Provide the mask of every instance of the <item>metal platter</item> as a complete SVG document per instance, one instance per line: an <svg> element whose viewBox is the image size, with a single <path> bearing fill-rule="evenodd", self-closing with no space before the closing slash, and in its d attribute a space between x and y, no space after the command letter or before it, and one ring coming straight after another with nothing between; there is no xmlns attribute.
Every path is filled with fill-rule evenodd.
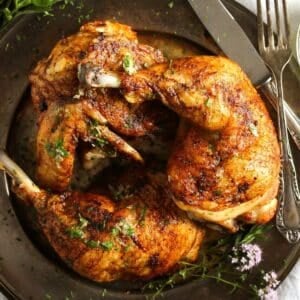
<svg viewBox="0 0 300 300"><path fill-rule="evenodd" d="M90 0L85 2L84 7L70 6L62 10L58 7L54 17L49 18L32 16L26 16L19 19L1 33L0 52L1 61L0 70L1 103L0 110L0 146L8 149L11 156L24 168L30 159L18 156L19 139L24 129L19 116L31 118L34 126L31 109L24 105L28 88L28 74L39 59L48 55L51 49L60 38L77 31L81 23L96 19L111 19L128 24L137 30L161 33L175 36L182 39L182 45L191 43L195 47L199 47L199 52L208 51L215 54L220 52L207 33L185 0L175 0L171 9L167 1L155 0L129 0L125 1L113 0ZM140 283L126 283L97 284L84 279L65 267L56 256L47 251L47 245L37 237L37 231L30 229L25 223L24 210L9 193L7 177L0 173L0 280L3 291L9 297L16 299L68 299L144 299L145 295L141 294L136 288ZM300 244L290 246L274 229L262 244L264 252L262 267L267 270L275 269L281 280L286 276L299 257L300 251ZM165 299L219 299L235 299L246 298L239 293L232 295L228 294L226 289L212 281L193 281L181 285L164 293ZM231 1L223 1L255 44L256 38L256 20L247 10ZM290 67L286 73L287 98L296 112L300 112L300 102L297 106L295 94L299 94L300 85ZM300 170L300 152L295 150L297 164L296 168Z"/></svg>

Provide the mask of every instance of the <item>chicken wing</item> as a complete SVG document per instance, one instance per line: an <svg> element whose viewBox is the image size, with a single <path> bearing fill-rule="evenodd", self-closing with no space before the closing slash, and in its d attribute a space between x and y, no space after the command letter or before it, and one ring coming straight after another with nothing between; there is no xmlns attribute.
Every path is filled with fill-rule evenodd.
<svg viewBox="0 0 300 300"><path fill-rule="evenodd" d="M122 89L123 94L129 102L137 104L159 96L162 102L167 106L189 121L191 125L178 142L168 162L168 179L176 204L195 218L217 223L233 231L237 230L235 219L239 218L244 221L259 222L267 222L273 217L277 203L276 198L279 182L280 156L278 143L274 127L262 100L248 79L239 66L228 59L220 57L203 56L177 59L167 64L159 64L138 72L130 76L124 73L114 74ZM102 69L97 76L97 81L89 83L86 75L87 83L96 86L108 85L103 74L108 73L113 76L109 70ZM252 214L257 208L258 214ZM263 208L263 204L267 206L267 210ZM96 70L90 69L92 73Z"/></svg>
<svg viewBox="0 0 300 300"><path fill-rule="evenodd" d="M8 158L2 150L0 156L0 167L8 172L15 179L13 188L18 197L36 208L40 225L45 235L54 249L61 258L79 274L92 280L101 282L122 279L135 278L148 279L165 274L177 268L180 261L193 261L197 258L204 231L187 218L184 212L180 211L173 203L168 194L160 177L156 180L147 180L132 195L122 199L115 203L105 196L90 193L82 194L78 193L50 194L36 186L16 164Z"/></svg>
<svg viewBox="0 0 300 300"><path fill-rule="evenodd" d="M64 103L54 102L50 104L47 111L40 122L37 137L37 178L41 185L56 191L65 191L68 187L72 177L76 149L79 141L84 141L91 145L97 151L98 157L98 162L100 158L103 162L111 157L115 157L118 152L122 153L137 161L144 161L139 153L126 142L107 127L105 118L94 108L88 100L82 100L78 102ZM99 159L100 152L102 155Z"/></svg>

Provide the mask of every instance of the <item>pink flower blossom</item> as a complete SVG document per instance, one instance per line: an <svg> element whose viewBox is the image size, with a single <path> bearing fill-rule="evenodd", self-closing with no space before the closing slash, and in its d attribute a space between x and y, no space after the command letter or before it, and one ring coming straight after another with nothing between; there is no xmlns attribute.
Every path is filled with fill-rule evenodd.
<svg viewBox="0 0 300 300"><path fill-rule="evenodd" d="M262 251L260 247L256 244L243 244L233 247L232 251L232 255L230 256L231 262L235 267L237 270L242 272L247 271L258 265L261 261L262 257Z"/></svg>
<svg viewBox="0 0 300 300"><path fill-rule="evenodd" d="M261 287L258 289L257 294L261 300L277 300L278 298L276 287L278 286L279 282L277 279L277 274L273 271L266 273L263 276L263 281Z"/></svg>

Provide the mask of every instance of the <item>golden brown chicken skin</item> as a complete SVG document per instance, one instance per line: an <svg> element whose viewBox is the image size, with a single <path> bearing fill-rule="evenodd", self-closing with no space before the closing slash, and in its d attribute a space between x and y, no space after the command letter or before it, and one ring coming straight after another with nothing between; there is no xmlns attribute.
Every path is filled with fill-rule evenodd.
<svg viewBox="0 0 300 300"><path fill-rule="evenodd" d="M18 196L36 209L40 225L45 235L56 252L70 267L83 276L92 280L102 282L123 279L135 278L148 279L168 273L177 268L180 261L195 261L204 235L204 231L187 218L184 212L180 211L169 197L162 179L146 179L143 185L139 185L138 190L115 203L105 196L88 193L82 194L78 193L50 194L38 188L2 151L0 155L1 167L11 174L15 181L14 190Z"/></svg>
<svg viewBox="0 0 300 300"><path fill-rule="evenodd" d="M275 212L277 201L273 199L277 196L279 180L280 156L276 134L272 122L263 102L257 92L239 66L226 58L209 56L176 59L167 64L156 65L146 70L142 70L131 76L124 74L116 74L126 99L131 103L141 103L158 95L163 103L188 120L190 126L177 142L168 164L168 179L176 204L195 218L217 223L233 231L237 229L235 221L238 217L248 222L267 222L272 218ZM101 75L98 79L98 87L103 83ZM256 214L250 212L260 206ZM267 205L268 210L263 209L263 205Z"/></svg>
<svg viewBox="0 0 300 300"><path fill-rule="evenodd" d="M123 39L136 40L136 35L129 26L116 23L96 21L83 25L78 33L62 39L56 44L48 58L46 58L40 61L30 75L32 99L35 106L38 110L43 110L51 102L61 99L73 97L77 93L78 89L77 66L87 54L94 40L103 37L105 32L119 36L123 36Z"/></svg>
<svg viewBox="0 0 300 300"><path fill-rule="evenodd" d="M37 146L36 150L37 156L37 179L42 186L60 192L65 191L69 186L72 177L77 146L79 142L86 142L90 149L94 149L102 160L110 157L114 157L119 153L137 161L142 162L143 160L139 153L120 137L110 130L106 125L106 121L89 100L74 101L61 103L57 101L50 104L47 110L41 119L37 136Z"/></svg>
<svg viewBox="0 0 300 300"><path fill-rule="evenodd" d="M80 69L81 64L95 65L107 68L116 71L125 69L129 72L138 70L155 64L164 62L165 58L160 51L149 46L138 43L137 35L129 26L117 23L106 21L95 21L82 26L79 32L58 42L47 59L41 60L30 75L32 100L36 108L40 111L44 111L51 102L69 100L73 97L77 99L81 96L91 99L99 103L98 108L100 112L107 120L111 127L120 133L131 136L141 136L156 128L156 116L150 113L154 110L147 105L138 109L124 100L123 96L119 93L107 91L103 89L99 90L89 90L85 92L84 87L79 87L79 81L77 77L78 68ZM84 73L82 69L80 73Z"/></svg>
<svg viewBox="0 0 300 300"><path fill-rule="evenodd" d="M36 108L40 108L43 112L40 116L37 144L37 177L44 187L57 191L66 190L70 182L72 174L78 140L90 141L94 140L91 144L98 147L87 147L87 151L83 156L83 164L85 168L92 168L107 164L107 159L112 156L108 153L122 153L138 161L142 161L141 157L119 134L134 137L143 136L159 129L160 125L168 116L173 117L172 113L160 105L149 103L139 106L129 104L119 92L105 89L86 89L77 78L77 72L83 62L91 67L95 64L107 67L113 70L137 70L156 63L164 62L164 58L160 51L146 45L139 44L136 34L129 26L116 23L96 21L82 26L78 33L62 40L55 46L48 58L40 62L30 76L32 96L33 102ZM98 135L97 144L92 136L82 132L90 129L84 124L91 121L101 123L97 128L91 129ZM78 75L83 76L83 67ZM88 109L90 120L86 119ZM110 151L103 151L103 145Z"/></svg>
<svg viewBox="0 0 300 300"><path fill-rule="evenodd" d="M132 31L130 27L125 26L115 23L105 22L102 27L98 25L97 30L103 34L97 39L93 40L87 52L86 57L82 60L78 66L78 76L81 81L85 82L85 68L108 69L112 72L124 71L130 74L154 64L166 62L164 56L158 49L139 43L135 32ZM159 111L162 110L166 113L168 112L163 108L149 105L142 105L138 107L127 102L124 98L122 94L115 90L115 91L104 89L91 89L88 86L87 96L97 102L100 113L106 118L112 129L121 134L129 136L142 136L156 129L159 121ZM124 31L119 28L126 29L126 35ZM82 88L86 86L83 83Z"/></svg>

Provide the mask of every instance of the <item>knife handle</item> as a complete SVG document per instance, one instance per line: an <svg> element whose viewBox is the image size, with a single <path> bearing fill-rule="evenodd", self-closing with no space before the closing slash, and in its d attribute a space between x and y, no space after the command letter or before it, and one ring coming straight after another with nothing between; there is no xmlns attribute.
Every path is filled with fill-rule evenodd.
<svg viewBox="0 0 300 300"><path fill-rule="evenodd" d="M300 120L290 107L286 101L284 101L284 108L289 132L294 142L299 150L300 150ZM272 81L269 81L269 82L263 85L260 89L262 92L270 102L275 110L277 106L276 103L277 102L276 89Z"/></svg>

